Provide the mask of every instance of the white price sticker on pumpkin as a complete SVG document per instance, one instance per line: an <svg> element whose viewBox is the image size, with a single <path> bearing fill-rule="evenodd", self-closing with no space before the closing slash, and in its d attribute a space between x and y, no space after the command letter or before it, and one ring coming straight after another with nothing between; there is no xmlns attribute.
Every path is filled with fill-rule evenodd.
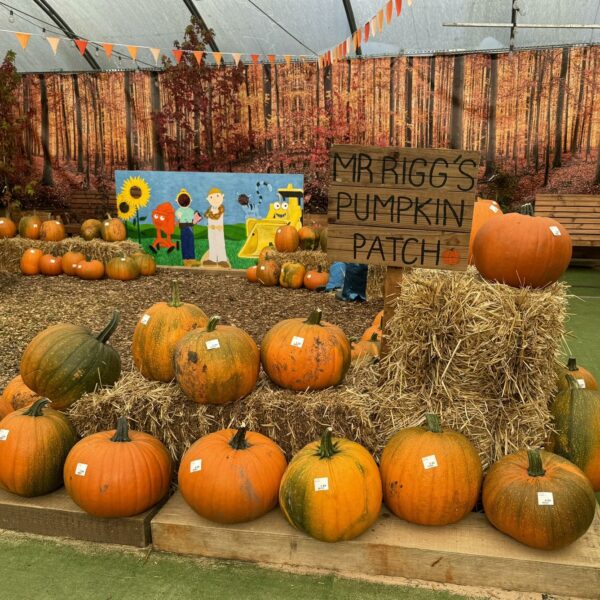
<svg viewBox="0 0 600 600"><path fill-rule="evenodd" d="M220 348L220 344L218 339L214 339L206 341L205 345L208 350Z"/></svg>
<svg viewBox="0 0 600 600"><path fill-rule="evenodd" d="M576 381L579 387L583 389L586 388L586 383L584 379L580 378L576 380Z"/></svg>
<svg viewBox="0 0 600 600"><path fill-rule="evenodd" d="M197 460L192 460L190 463L190 473L193 473L198 472L202 470L202 459L195 459Z"/></svg>
<svg viewBox="0 0 600 600"><path fill-rule="evenodd" d="M315 492L324 491L329 491L328 477L322 477L320 478L315 478L314 481L314 488Z"/></svg>
<svg viewBox="0 0 600 600"><path fill-rule="evenodd" d="M7 429L0 429L0 441L4 441L8 438L9 432L9 430Z"/></svg>
<svg viewBox="0 0 600 600"><path fill-rule="evenodd" d="M429 469L433 468L438 467L438 464L437 459L435 455L429 455L421 458L422 461L424 469L428 470Z"/></svg>
<svg viewBox="0 0 600 600"><path fill-rule="evenodd" d="M553 235L556 236L561 236L561 234L560 229L556 226L550 226L549 228Z"/></svg>
<svg viewBox="0 0 600 600"><path fill-rule="evenodd" d="M291 346L298 348L303 348L304 338L299 336L293 336L293 337L291 341Z"/></svg>
<svg viewBox="0 0 600 600"><path fill-rule="evenodd" d="M494 205L490 205L489 208L492 212L497 213L499 212L499 208L498 207Z"/></svg>
<svg viewBox="0 0 600 600"><path fill-rule="evenodd" d="M140 322L141 324L146 325L149 321L151 317L150 315L146 314L144 314L141 319Z"/></svg>
<svg viewBox="0 0 600 600"><path fill-rule="evenodd" d="M87 471L88 465L84 463L77 463L75 470L75 475L80 476L85 476Z"/></svg>
<svg viewBox="0 0 600 600"><path fill-rule="evenodd" d="M537 492L538 501L538 505L543 506L552 506L554 505L554 501L553 494L552 492Z"/></svg>

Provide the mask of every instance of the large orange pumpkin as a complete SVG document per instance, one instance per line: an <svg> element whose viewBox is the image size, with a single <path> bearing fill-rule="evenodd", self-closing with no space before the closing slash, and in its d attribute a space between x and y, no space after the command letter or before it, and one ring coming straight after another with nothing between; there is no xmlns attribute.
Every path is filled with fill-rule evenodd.
<svg viewBox="0 0 600 600"><path fill-rule="evenodd" d="M108 214L107 217L102 223L101 232L101 236L104 241L113 242L123 241L126 239L127 235L126 227L121 220L117 218L112 218Z"/></svg>
<svg viewBox="0 0 600 600"><path fill-rule="evenodd" d="M87 241L91 241L93 239L101 238L102 228L102 222L96 219L86 219L82 224L80 229L80 233L82 238Z"/></svg>
<svg viewBox="0 0 600 600"><path fill-rule="evenodd" d="M59 241L63 240L66 236L64 225L60 221L56 220L50 220L43 222L41 227L40 234L40 239L43 241Z"/></svg>
<svg viewBox="0 0 600 600"><path fill-rule="evenodd" d="M60 256L56 256L48 254L41 256L39 263L40 273L47 276L56 276L62 274L63 270L62 265L62 259Z"/></svg>
<svg viewBox="0 0 600 600"><path fill-rule="evenodd" d="M555 550L569 545L585 533L593 521L596 510L596 499L589 481L580 469L569 461L555 454L539 450L523 450L502 458L489 469L483 484L482 500L486 517L496 528L520 542L532 547L547 550Z"/></svg>
<svg viewBox="0 0 600 600"><path fill-rule="evenodd" d="M15 236L17 229L16 225L10 218L6 217L0 217L0 239L11 238Z"/></svg>
<svg viewBox="0 0 600 600"><path fill-rule="evenodd" d="M108 261L105 268L105 272L108 278L117 280L126 281L137 279L140 275L140 271L138 266L132 257L120 256L122 257L115 257Z"/></svg>
<svg viewBox="0 0 600 600"><path fill-rule="evenodd" d="M474 205L472 223L469 241L469 256L468 260L469 264L473 264L473 255L472 250L475 237L480 228L489 220L503 215L502 211L499 205L493 200L484 199L478 198Z"/></svg>
<svg viewBox="0 0 600 600"><path fill-rule="evenodd" d="M279 280L281 287L293 289L298 289L302 287L305 273L306 271L303 264L287 262L282 265Z"/></svg>
<svg viewBox="0 0 600 600"><path fill-rule="evenodd" d="M32 497L47 494L61 487L63 482L62 473L63 464L76 439L76 433L69 419L63 414L47 407L48 400L42 397L29 407L10 413L0 421L0 486L12 493L27 497Z"/></svg>
<svg viewBox="0 0 600 600"><path fill-rule="evenodd" d="M568 266L571 258L572 246L570 235L560 223L550 218L530 216L526 214L512 213L488 221L481 227L473 242L473 252L475 265L483 277L494 282L504 283L514 287L529 287L539 288L544 287L558 280Z"/></svg>
<svg viewBox="0 0 600 600"><path fill-rule="evenodd" d="M393 513L407 521L423 525L445 525L459 521L472 511L479 496L482 479L482 465L477 452L469 440L460 433L442 429L438 415L427 414L425 427L414 427L401 430L392 437L383 450L380 467L383 485L384 502Z"/></svg>
<svg viewBox="0 0 600 600"><path fill-rule="evenodd" d="M155 274L157 269L156 261L149 255L143 252L137 252L133 254L132 253L131 257L137 265L142 276L150 276Z"/></svg>
<svg viewBox="0 0 600 600"><path fill-rule="evenodd" d="M361 445L343 438L332 438L331 428L327 428L320 441L310 443L294 456L283 477L280 488L279 501L282 512L292 525L318 540L329 542L354 539L369 528L377 519L381 510L382 486L378 468L370 453Z"/></svg>
<svg viewBox="0 0 600 600"><path fill-rule="evenodd" d="M280 252L293 252L297 250L299 245L299 237L297 229L290 225L285 225L277 229L275 236L275 247Z"/></svg>
<svg viewBox="0 0 600 600"><path fill-rule="evenodd" d="M318 249L319 245L319 234L317 230L311 227L307 226L303 226L298 232L299 240L299 245L302 250L314 250Z"/></svg>
<svg viewBox="0 0 600 600"><path fill-rule="evenodd" d="M258 262L257 271L257 279L262 285L270 287L275 286L278 284L281 271L279 264L275 260L269 259Z"/></svg>
<svg viewBox="0 0 600 600"><path fill-rule="evenodd" d="M165 382L173 380L175 376L175 371L173 362L175 348L180 339L192 330L205 327L208 322L208 317L200 308L192 304L180 302L178 282L172 281L172 297L170 301L156 303L146 310L138 322L134 331L132 346L133 362L142 375L148 379Z"/></svg>
<svg viewBox="0 0 600 600"><path fill-rule="evenodd" d="M126 418L121 417L118 421L116 430L100 432L84 438L74 446L68 456L64 466L64 481L66 490L74 502L89 514L98 517L111 518L132 516L145 511L157 503L167 494L171 479L172 463L166 447L156 438L146 433L129 430Z"/></svg>
<svg viewBox="0 0 600 600"><path fill-rule="evenodd" d="M27 407L40 398L40 396L27 387L24 383L20 375L12 379L7 385L0 397L0 419L2 419L8 414L16 410Z"/></svg>
<svg viewBox="0 0 600 600"><path fill-rule="evenodd" d="M201 404L226 404L243 398L254 389L258 376L260 365L260 354L254 341L247 333L236 327L218 325L219 317L214 315L208 322L206 328L198 329L187 334L179 341L175 349L174 360L176 380L182 390L190 399Z"/></svg>
<svg viewBox="0 0 600 600"><path fill-rule="evenodd" d="M321 322L322 312L315 309L307 319L295 318L282 321L273 326L264 337L261 344L261 361L264 369L271 380L281 387L294 390L321 389L341 383L350 365L351 359L351 349L349 340L340 328L327 322Z"/></svg>
<svg viewBox="0 0 600 600"><path fill-rule="evenodd" d="M249 282L254 283L258 282L258 275L257 271L258 265L254 265L249 267L246 270L246 277Z"/></svg>
<svg viewBox="0 0 600 600"><path fill-rule="evenodd" d="M24 238L36 240L40 238L41 229L42 225L42 221L40 217L34 214L35 215L25 216L20 219L18 227L19 235Z"/></svg>
<svg viewBox="0 0 600 600"><path fill-rule="evenodd" d="M86 280L96 280L101 279L104 275L105 270L104 263L99 260L93 260L88 257L85 260L80 262L77 265L76 275L80 278Z"/></svg>
<svg viewBox="0 0 600 600"><path fill-rule="evenodd" d="M186 502L202 517L221 523L236 523L250 521L264 515L277 505L280 482L287 464L283 453L277 444L260 433L248 431L243 424L238 430L226 429L207 435L196 441L183 456L178 475L179 488Z"/></svg>
<svg viewBox="0 0 600 600"><path fill-rule="evenodd" d="M86 259L83 253L71 251L67 251L62 257L62 268L64 273L70 276L76 276L78 269L78 264Z"/></svg>
<svg viewBox="0 0 600 600"><path fill-rule="evenodd" d="M40 261L43 255L43 250L36 248L30 248L25 250L20 260L20 271L25 275L36 275L40 273Z"/></svg>
<svg viewBox="0 0 600 600"><path fill-rule="evenodd" d="M306 272L303 283L306 288L310 290L323 290L326 286L328 282L329 278L329 274L323 271L321 266L318 266L316 270L311 270Z"/></svg>

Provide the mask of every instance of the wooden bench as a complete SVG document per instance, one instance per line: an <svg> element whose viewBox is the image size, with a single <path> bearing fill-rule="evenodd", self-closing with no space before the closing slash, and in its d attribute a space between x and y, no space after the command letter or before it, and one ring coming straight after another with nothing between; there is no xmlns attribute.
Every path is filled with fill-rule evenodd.
<svg viewBox="0 0 600 600"><path fill-rule="evenodd" d="M74 192L69 199L65 201L66 207L63 209L53 211L54 215L61 218L65 225L65 229L68 234L78 234L82 223L87 219L103 219L108 212L115 213L115 207L114 200L109 196L96 191L88 190L79 190Z"/></svg>

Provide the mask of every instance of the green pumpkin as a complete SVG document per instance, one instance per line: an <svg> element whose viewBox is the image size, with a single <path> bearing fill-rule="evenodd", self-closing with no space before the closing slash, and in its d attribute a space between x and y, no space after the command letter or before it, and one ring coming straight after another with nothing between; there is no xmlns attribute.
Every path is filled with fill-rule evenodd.
<svg viewBox="0 0 600 600"><path fill-rule="evenodd" d="M600 491L600 392L585 388L580 388L575 379L570 375L565 375L568 385L559 392L551 406L556 432L552 434L548 446L549 450L569 460L579 467L587 476L596 492Z"/></svg>
<svg viewBox="0 0 600 600"><path fill-rule="evenodd" d="M98 386L111 386L118 380L121 370L121 362L118 353L106 343L119 323L119 313L115 311L110 322L102 332L95 336L88 328L71 324L59 324L48 328L36 336L27 346L21 360L20 369L22 378L26 385L40 395L51 399L53 408L63 409L69 406L87 392L91 392Z"/></svg>

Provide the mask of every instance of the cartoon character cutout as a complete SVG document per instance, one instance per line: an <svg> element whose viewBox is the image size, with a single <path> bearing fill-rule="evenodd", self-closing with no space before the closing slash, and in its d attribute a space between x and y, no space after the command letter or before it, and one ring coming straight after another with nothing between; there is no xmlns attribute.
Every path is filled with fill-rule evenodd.
<svg viewBox="0 0 600 600"><path fill-rule="evenodd" d="M152 252L157 253L160 248L167 248L167 252L170 253L178 247L178 243L174 242L172 238L176 228L175 210L170 203L164 202L156 207L152 212L152 221L156 229L156 237L149 248Z"/></svg>
<svg viewBox="0 0 600 600"><path fill-rule="evenodd" d="M175 215L179 224L181 239L181 246L183 263L187 266L192 266L197 264L196 260L194 234L193 228L195 224L199 223L202 218L199 212L194 210L191 206L192 202L191 196L185 188L182 188L176 198L176 202L179 207L175 212Z"/></svg>
<svg viewBox="0 0 600 600"><path fill-rule="evenodd" d="M207 194L207 200L210 206L204 214L207 220L208 238L208 251L204 256L202 262L203 266L227 268L231 268L226 251L224 232L224 193L218 188L212 187Z"/></svg>

